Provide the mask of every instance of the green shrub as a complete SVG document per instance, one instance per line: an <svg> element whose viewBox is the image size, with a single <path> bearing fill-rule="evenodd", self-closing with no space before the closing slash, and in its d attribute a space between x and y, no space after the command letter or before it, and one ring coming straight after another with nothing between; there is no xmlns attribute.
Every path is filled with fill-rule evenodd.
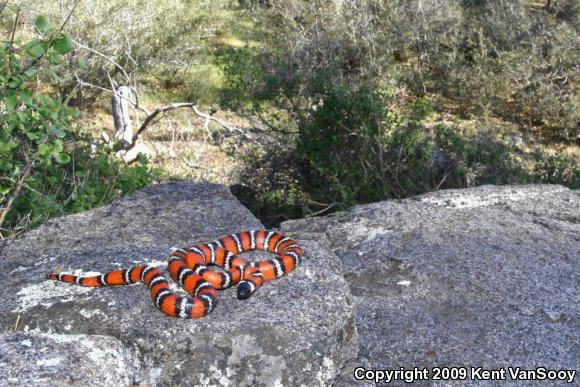
<svg viewBox="0 0 580 387"><path fill-rule="evenodd" d="M413 119L417 121L421 121L428 117L433 113L434 109L433 105L427 100L423 98L418 98L412 103L413 112L412 110Z"/></svg>
<svg viewBox="0 0 580 387"><path fill-rule="evenodd" d="M580 188L580 161L578 156L542 151L536 151L534 155L536 161L534 171L537 178L541 183L561 184L574 189Z"/></svg>
<svg viewBox="0 0 580 387"><path fill-rule="evenodd" d="M72 50L72 43L68 35L52 28L45 17L38 17L34 23L38 37L24 44L17 39L0 42L0 130L0 225L3 236L39 223L53 216L82 210L105 203L123 193L129 192L150 183L154 177L154 173L142 163L135 168L128 168L115 159L112 150L102 147L93 152L90 139L75 134L69 120L79 112L68 107L65 101L54 91L53 83L58 80L57 71L63 62L62 57Z"/></svg>
<svg viewBox="0 0 580 387"><path fill-rule="evenodd" d="M436 147L444 152L452 168L448 171L456 187L481 185L482 184L515 184L528 182L529 176L520 160L515 157L515 150L505 144L495 128L481 125L476 126L475 134L468 135L457 128L444 125L437 125L434 129Z"/></svg>

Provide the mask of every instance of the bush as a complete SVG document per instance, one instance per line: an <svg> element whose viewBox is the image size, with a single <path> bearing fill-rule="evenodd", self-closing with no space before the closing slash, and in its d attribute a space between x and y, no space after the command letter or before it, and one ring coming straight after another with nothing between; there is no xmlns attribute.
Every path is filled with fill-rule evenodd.
<svg viewBox="0 0 580 387"><path fill-rule="evenodd" d="M278 147L296 155L291 179L273 175L261 181L257 198L268 208L267 202L283 206L290 193L299 190L306 205L294 207L288 214L299 208L313 210L308 203L335 204L335 209L391 197L402 197L440 188L472 186L478 184L514 184L547 179L548 174L558 181L572 182L568 172L544 171L551 168L547 159L535 169L527 154L509 144L490 118L495 115L519 124L543 125L544 133L556 132L552 139L573 142L578 120L577 99L574 94L575 64L572 46L576 13L563 17L560 8L553 13L532 9L527 2L502 0L494 2L468 1L400 1L387 2L275 2L253 14L265 27L263 46L223 52L220 59L225 79L222 102L231 108L256 114L268 128L291 135L282 138ZM473 112L483 117L482 124L472 124L472 133L441 125L429 130L420 122L435 111L428 98L429 92L443 94L459 103L460 112ZM267 195L264 187L269 181L276 194ZM260 158L250 168L259 168L264 159ZM415 95L408 95L409 86Z"/></svg>
<svg viewBox="0 0 580 387"><path fill-rule="evenodd" d="M39 223L53 216L85 209L102 204L123 193L131 191L151 182L155 175L142 163L136 168L128 168L116 161L112 150L100 147L96 152L92 151L92 140L74 133L69 120L79 112L68 107L66 103L54 90L53 83L58 80L57 71L63 62L63 56L71 51L72 45L68 35L54 29L44 17L37 17L34 27L39 37L24 44L17 39L2 42L0 46L0 136L0 203L2 207L0 215L0 228L3 236Z"/></svg>
<svg viewBox="0 0 580 387"><path fill-rule="evenodd" d="M503 142L502 137L494 127L480 125L475 128L475 134L469 135L457 128L444 125L437 125L434 129L436 147L444 152L445 156L451 161L449 170L450 180L455 182L454 187L472 186L484 184L512 184L525 183L529 181L529 176L520 160L514 156L515 150Z"/></svg>
<svg viewBox="0 0 580 387"><path fill-rule="evenodd" d="M430 146L416 122L403 123L403 119L389 109L392 90L378 91L364 85L352 90L339 87L331 89L317 96L319 103L299 124L299 133L297 141L297 150L307 163L308 168L306 185L311 194L317 196L322 201L340 202L343 206L380 200L389 197L399 197L428 190Z"/></svg>
<svg viewBox="0 0 580 387"><path fill-rule="evenodd" d="M534 172L540 182L555 184L561 184L574 189L580 188L580 161L578 156L571 155L560 153L548 152L539 150L534 153L536 161Z"/></svg>
<svg viewBox="0 0 580 387"><path fill-rule="evenodd" d="M52 217L83 211L106 204L122 195L129 193L153 183L158 176L156 171L147 166L147 161L143 158L134 166L128 167L116 158L114 153L111 149L104 147L98 148L98 154L94 150L94 141L88 137L75 140L69 140L69 145L73 147L70 153L71 161L62 166L56 167L51 165L41 164L36 167L34 172L26 182L26 187L14 203L14 207L5 221L9 227L24 226L34 226L43 222Z"/></svg>

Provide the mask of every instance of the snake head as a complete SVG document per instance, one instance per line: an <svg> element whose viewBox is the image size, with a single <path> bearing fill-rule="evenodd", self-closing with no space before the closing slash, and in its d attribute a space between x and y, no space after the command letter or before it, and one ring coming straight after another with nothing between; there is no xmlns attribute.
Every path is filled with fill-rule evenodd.
<svg viewBox="0 0 580 387"><path fill-rule="evenodd" d="M252 282L248 281L242 281L238 284L237 291L237 298L241 300L243 300L247 299L254 293L255 289L255 287Z"/></svg>

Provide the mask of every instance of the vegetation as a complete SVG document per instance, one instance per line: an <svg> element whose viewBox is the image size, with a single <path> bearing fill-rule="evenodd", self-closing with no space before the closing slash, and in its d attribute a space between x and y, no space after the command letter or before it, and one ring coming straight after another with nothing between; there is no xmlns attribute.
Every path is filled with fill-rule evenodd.
<svg viewBox="0 0 580 387"><path fill-rule="evenodd" d="M559 2L543 9L523 1L417 1L382 2L274 2L252 14L260 24L267 26L263 46L229 50L220 59L227 79L222 102L235 109L257 115L271 127L297 132L292 138L294 146L286 149L295 154L300 167L292 178L282 177L290 182L283 196L279 187L273 197L269 188L252 181L259 206L287 207L302 192L302 213L315 212L318 205L341 208L391 197L403 197L435 189L491 183L496 184L547 182L578 187L578 124L580 120L577 77L578 63L575 48L579 10L576 2ZM449 107L470 122L468 129L454 124L429 122L429 116L444 114ZM253 171L273 156L267 152L249 168ZM551 148L573 150L568 154L545 151L546 143ZM277 150L277 155L285 164L289 160ZM268 181L276 181L278 174L269 177ZM296 205L285 213L296 213ZM519 141L524 135L532 141Z"/></svg>
<svg viewBox="0 0 580 387"><path fill-rule="evenodd" d="M227 180L241 200L269 227L282 220L343 209L358 203L405 197L431 190L489 184L554 183L580 188L578 61L577 47L580 7L575 0L545 1L406 0L322 1L172 1L123 0L113 3L103 1L79 2L68 20L55 2L42 1L22 7L20 19L32 25L38 13L63 22L62 31L48 28L42 19L37 19L36 37L24 44L11 37L12 29L3 30L0 82L4 82L1 97L2 207L8 210L4 230L18 228L28 221L36 224L47 217L99 205L159 178L144 162L131 168L118 161L110 147L102 146L91 152L91 145L104 124L81 133L78 127L87 122L84 114L103 107L109 97L101 88L110 83L131 85L142 92L147 103L162 100L194 102L219 115L226 116L252 135L252 141L207 127L194 133L171 129L185 125L186 119L171 119L152 131L153 143L165 140L168 125L172 134L169 149L150 160L165 170L164 178L183 177L171 157L176 141L183 143L180 155L190 170L201 163L191 152L193 142L219 146L235 163L236 176ZM0 15L4 25L26 32L25 26L7 22L18 19L8 6ZM21 187L12 205L6 207L22 179Z"/></svg>
<svg viewBox="0 0 580 387"><path fill-rule="evenodd" d="M63 64L63 57L72 50L72 42L67 34L51 26L45 17L39 15L34 24L36 37L24 44L12 34L9 40L2 40L0 48L0 148L0 202L2 206L0 217L1 235L7 235L37 224L53 216L87 209L107 202L123 193L130 192L151 183L155 174L145 166L145 159L136 167L126 167L115 159L112 150L100 148L97 153L92 150L92 140L74 129L70 123L71 117L78 115L78 111L67 106L67 101L51 88L59 81L56 69ZM18 8L13 23L18 22Z"/></svg>

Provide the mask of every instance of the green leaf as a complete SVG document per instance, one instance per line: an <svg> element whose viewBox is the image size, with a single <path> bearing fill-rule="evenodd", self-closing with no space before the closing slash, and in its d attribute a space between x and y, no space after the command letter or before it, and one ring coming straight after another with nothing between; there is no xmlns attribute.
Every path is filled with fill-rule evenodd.
<svg viewBox="0 0 580 387"><path fill-rule="evenodd" d="M79 57L77 60L77 64L79 68L80 69L85 70L87 67L86 61L84 57Z"/></svg>
<svg viewBox="0 0 580 387"><path fill-rule="evenodd" d="M8 172L12 170L13 166L11 163L4 160L0 160L0 170Z"/></svg>
<svg viewBox="0 0 580 387"><path fill-rule="evenodd" d="M63 62L62 61L58 53L52 52L48 55L48 60L51 64L55 65L59 65ZM51 70L52 72L52 68L47 70Z"/></svg>
<svg viewBox="0 0 580 387"><path fill-rule="evenodd" d="M59 128L55 127L50 127L49 130L54 136L61 139L65 137L67 133L63 130Z"/></svg>
<svg viewBox="0 0 580 387"><path fill-rule="evenodd" d="M65 115L75 117L79 115L81 113L77 109L65 106L62 110Z"/></svg>
<svg viewBox="0 0 580 387"><path fill-rule="evenodd" d="M54 147L53 154L59 153L62 152L63 148L63 144L61 140L55 140L54 143Z"/></svg>
<svg viewBox="0 0 580 387"><path fill-rule="evenodd" d="M61 79L52 68L47 68L46 71L46 73L50 76L52 80L56 82L60 80Z"/></svg>
<svg viewBox="0 0 580 387"><path fill-rule="evenodd" d="M8 125L7 130L8 128L8 132L10 132L12 131L18 126L19 122L18 118L16 114L12 113L13 114L9 114L7 119Z"/></svg>
<svg viewBox="0 0 580 387"><path fill-rule="evenodd" d="M33 132L27 132L25 133L28 139L33 140L39 139L40 137L39 135Z"/></svg>
<svg viewBox="0 0 580 387"><path fill-rule="evenodd" d="M32 94L31 90L27 89L21 89L18 93L22 102L26 104L31 105L33 104Z"/></svg>
<svg viewBox="0 0 580 387"><path fill-rule="evenodd" d="M70 161L70 157L68 154L64 153L58 153L55 157L56 161L61 164L65 164L69 162Z"/></svg>
<svg viewBox="0 0 580 387"><path fill-rule="evenodd" d="M11 189L10 187L0 186L0 195L6 195Z"/></svg>
<svg viewBox="0 0 580 387"><path fill-rule="evenodd" d="M36 75L37 71L37 69L31 68L27 70L24 73L25 76L28 77L32 77L32 76Z"/></svg>
<svg viewBox="0 0 580 387"><path fill-rule="evenodd" d="M41 156L40 160L47 166L51 166L52 164L52 160L50 156L51 155L43 155L45 156Z"/></svg>
<svg viewBox="0 0 580 387"><path fill-rule="evenodd" d="M5 103L6 109L8 112L14 111L15 108L17 103L17 98L15 94L11 94L13 95L7 95L5 99Z"/></svg>
<svg viewBox="0 0 580 387"><path fill-rule="evenodd" d="M65 54L71 51L73 47L73 43L69 36L65 33L62 33L53 41L52 46L55 50L56 51L61 54Z"/></svg>
<svg viewBox="0 0 580 387"><path fill-rule="evenodd" d="M15 141L11 140L5 141L7 140L2 140L4 141L0 141L0 154L2 154L6 155L10 153L12 149L13 149L19 146L18 145Z"/></svg>
<svg viewBox="0 0 580 387"><path fill-rule="evenodd" d="M48 21L46 17L45 17L41 15L36 18L35 22L35 26L37 30L40 34L46 35L50 30L51 28Z"/></svg>
<svg viewBox="0 0 580 387"><path fill-rule="evenodd" d="M31 56L35 58L37 58L43 55L45 51L41 41L37 40L34 40L26 45L26 52Z"/></svg>
<svg viewBox="0 0 580 387"><path fill-rule="evenodd" d="M18 112L16 113L18 117L18 118L21 123L26 124L29 122L29 115L24 112Z"/></svg>
<svg viewBox="0 0 580 387"><path fill-rule="evenodd" d="M17 165L14 165L13 170L11 172L11 176L14 177L19 177L21 170L21 166Z"/></svg>
<svg viewBox="0 0 580 387"><path fill-rule="evenodd" d="M9 81L8 86L9 88L14 89L18 88L22 83L22 80L18 77L14 77Z"/></svg>
<svg viewBox="0 0 580 387"><path fill-rule="evenodd" d="M10 143L5 141L0 141L0 154L6 154L10 153L11 149Z"/></svg>
<svg viewBox="0 0 580 387"><path fill-rule="evenodd" d="M40 144L38 148L39 154L39 155L44 156L48 155L50 152L50 147L46 144Z"/></svg>

